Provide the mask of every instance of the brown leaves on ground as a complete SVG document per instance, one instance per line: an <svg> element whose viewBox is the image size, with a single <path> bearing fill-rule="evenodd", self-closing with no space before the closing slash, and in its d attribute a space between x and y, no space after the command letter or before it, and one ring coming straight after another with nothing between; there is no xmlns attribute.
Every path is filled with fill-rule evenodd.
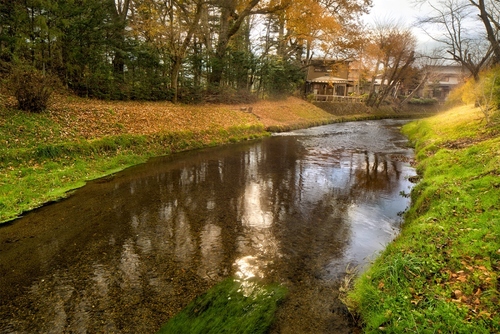
<svg viewBox="0 0 500 334"><path fill-rule="evenodd" d="M212 104L198 105L180 105L167 102L108 101L59 96L54 98L50 108L50 117L60 124L62 131L62 136L68 139L79 138L91 139L105 136L123 134L142 134L146 135L156 133L187 131L201 131L209 129L224 129L238 125L263 125L267 127L275 125L288 125L323 119L329 117L327 113L298 98L291 98L281 101L261 101L251 105L216 105Z"/></svg>
<svg viewBox="0 0 500 334"><path fill-rule="evenodd" d="M289 97L288 99L280 101L260 101L253 105L253 114L255 114L266 127L277 126L289 126L311 121L319 121L329 119L333 119L334 117L323 110L317 107L312 104L298 98Z"/></svg>
<svg viewBox="0 0 500 334"><path fill-rule="evenodd" d="M484 318L492 318L496 313L500 312L498 305L500 305L500 296L495 283L498 278L496 272L489 269L478 261L471 259L465 258L460 262L463 266L462 270L454 271L448 269L441 271L449 279L441 285L447 286L447 290L451 292L447 300L467 309L467 319ZM492 309L496 309L495 314L490 313ZM497 304L497 307L490 307Z"/></svg>
<svg viewBox="0 0 500 334"><path fill-rule="evenodd" d="M59 102L54 102L50 109L50 114L53 119L60 124L63 130L68 129L64 134L69 137L75 136L90 139L111 135L126 134L149 134L165 132L194 131L215 128L226 128L231 126L244 124L251 125L259 124L257 118L250 114L235 110L223 105L197 106L176 105L166 102L107 101L61 97Z"/></svg>

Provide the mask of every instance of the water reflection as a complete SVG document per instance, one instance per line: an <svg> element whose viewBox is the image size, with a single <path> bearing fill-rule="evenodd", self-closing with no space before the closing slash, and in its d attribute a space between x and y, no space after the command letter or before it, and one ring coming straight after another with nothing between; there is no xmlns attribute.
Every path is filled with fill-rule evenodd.
<svg viewBox="0 0 500 334"><path fill-rule="evenodd" d="M394 156L411 154L397 130L398 121L375 121L364 123L347 123L294 132L260 142L188 153L154 161L119 174L111 181L98 181L87 186L65 201L40 209L11 225L0 228L0 286L7 287L0 292L0 333L25 332L153 332L197 295L229 275L238 277L242 282L251 282L256 279L283 283L289 287L291 294L273 332L327 332L326 328L340 332L332 323L333 285L344 273L348 263L363 267L372 256L396 235L399 222L398 214L409 202L398 193L409 190L408 176L414 171ZM294 319L287 319L287 309L296 314ZM252 284L242 285L250 295Z"/></svg>

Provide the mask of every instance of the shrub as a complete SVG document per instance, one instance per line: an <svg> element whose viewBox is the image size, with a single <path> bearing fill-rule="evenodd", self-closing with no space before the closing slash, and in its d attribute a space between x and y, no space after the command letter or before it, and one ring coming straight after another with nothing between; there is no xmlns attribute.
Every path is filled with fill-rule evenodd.
<svg viewBox="0 0 500 334"><path fill-rule="evenodd" d="M482 74L480 80L476 83L475 92L476 99L475 103L480 109L483 114L487 124L489 124L493 115L497 112L499 108L500 96L500 67L496 67Z"/></svg>
<svg viewBox="0 0 500 334"><path fill-rule="evenodd" d="M43 74L42 72L32 68L22 68L14 70L11 76L11 88L18 103L18 108L25 111L38 113L46 109L56 81L52 76Z"/></svg>

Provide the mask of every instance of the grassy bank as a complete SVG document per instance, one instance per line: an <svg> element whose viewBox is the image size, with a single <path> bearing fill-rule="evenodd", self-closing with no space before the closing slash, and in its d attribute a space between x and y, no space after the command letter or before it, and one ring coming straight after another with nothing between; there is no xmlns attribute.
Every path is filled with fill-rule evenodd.
<svg viewBox="0 0 500 334"><path fill-rule="evenodd" d="M146 161L152 156L160 156L186 150L219 145L266 136L270 133L351 120L414 116L415 112L399 113L389 110L368 111L364 108L350 108L348 113L338 112L338 106L331 106L329 112L297 98L275 101L262 101L249 105L176 105L166 102L114 102L84 99L68 96L54 96L48 110L39 114L32 114L16 110L9 99L2 99L5 103L0 106L0 223L14 219L24 212L31 210L45 203L65 197L70 190L78 188L89 181Z"/></svg>
<svg viewBox="0 0 500 334"><path fill-rule="evenodd" d="M413 122L404 127L404 131L415 145L421 180L412 192L412 207L406 216L402 234L384 251L371 268L358 279L354 289L349 296L350 306L359 312L368 332L405 333L500 333L500 137L500 126L486 127L479 111L470 107L460 107L430 118Z"/></svg>
<svg viewBox="0 0 500 334"><path fill-rule="evenodd" d="M194 106L176 105L166 102L110 102L63 96L57 96L53 100L48 111L38 114L26 113L7 106L0 106L0 222L6 222L31 209L66 196L70 190L80 187L90 180L104 176L146 161L151 157L165 155L181 151L224 144L267 136L270 129L288 129L329 123L335 121L335 117L299 99L292 98L282 101L269 102L263 101L250 106L220 105L200 105Z"/></svg>

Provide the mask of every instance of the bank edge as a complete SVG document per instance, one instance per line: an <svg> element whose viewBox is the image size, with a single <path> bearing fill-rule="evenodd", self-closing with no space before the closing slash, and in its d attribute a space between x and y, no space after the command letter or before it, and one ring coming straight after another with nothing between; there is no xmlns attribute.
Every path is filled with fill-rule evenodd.
<svg viewBox="0 0 500 334"><path fill-rule="evenodd" d="M399 236L383 251L370 268L357 279L346 300L351 311L359 316L366 333L500 333L500 123L497 118L490 126L485 124L478 109L468 106L460 106L435 116L407 124L403 130L416 148L417 170L421 179L411 192L412 203Z"/></svg>

